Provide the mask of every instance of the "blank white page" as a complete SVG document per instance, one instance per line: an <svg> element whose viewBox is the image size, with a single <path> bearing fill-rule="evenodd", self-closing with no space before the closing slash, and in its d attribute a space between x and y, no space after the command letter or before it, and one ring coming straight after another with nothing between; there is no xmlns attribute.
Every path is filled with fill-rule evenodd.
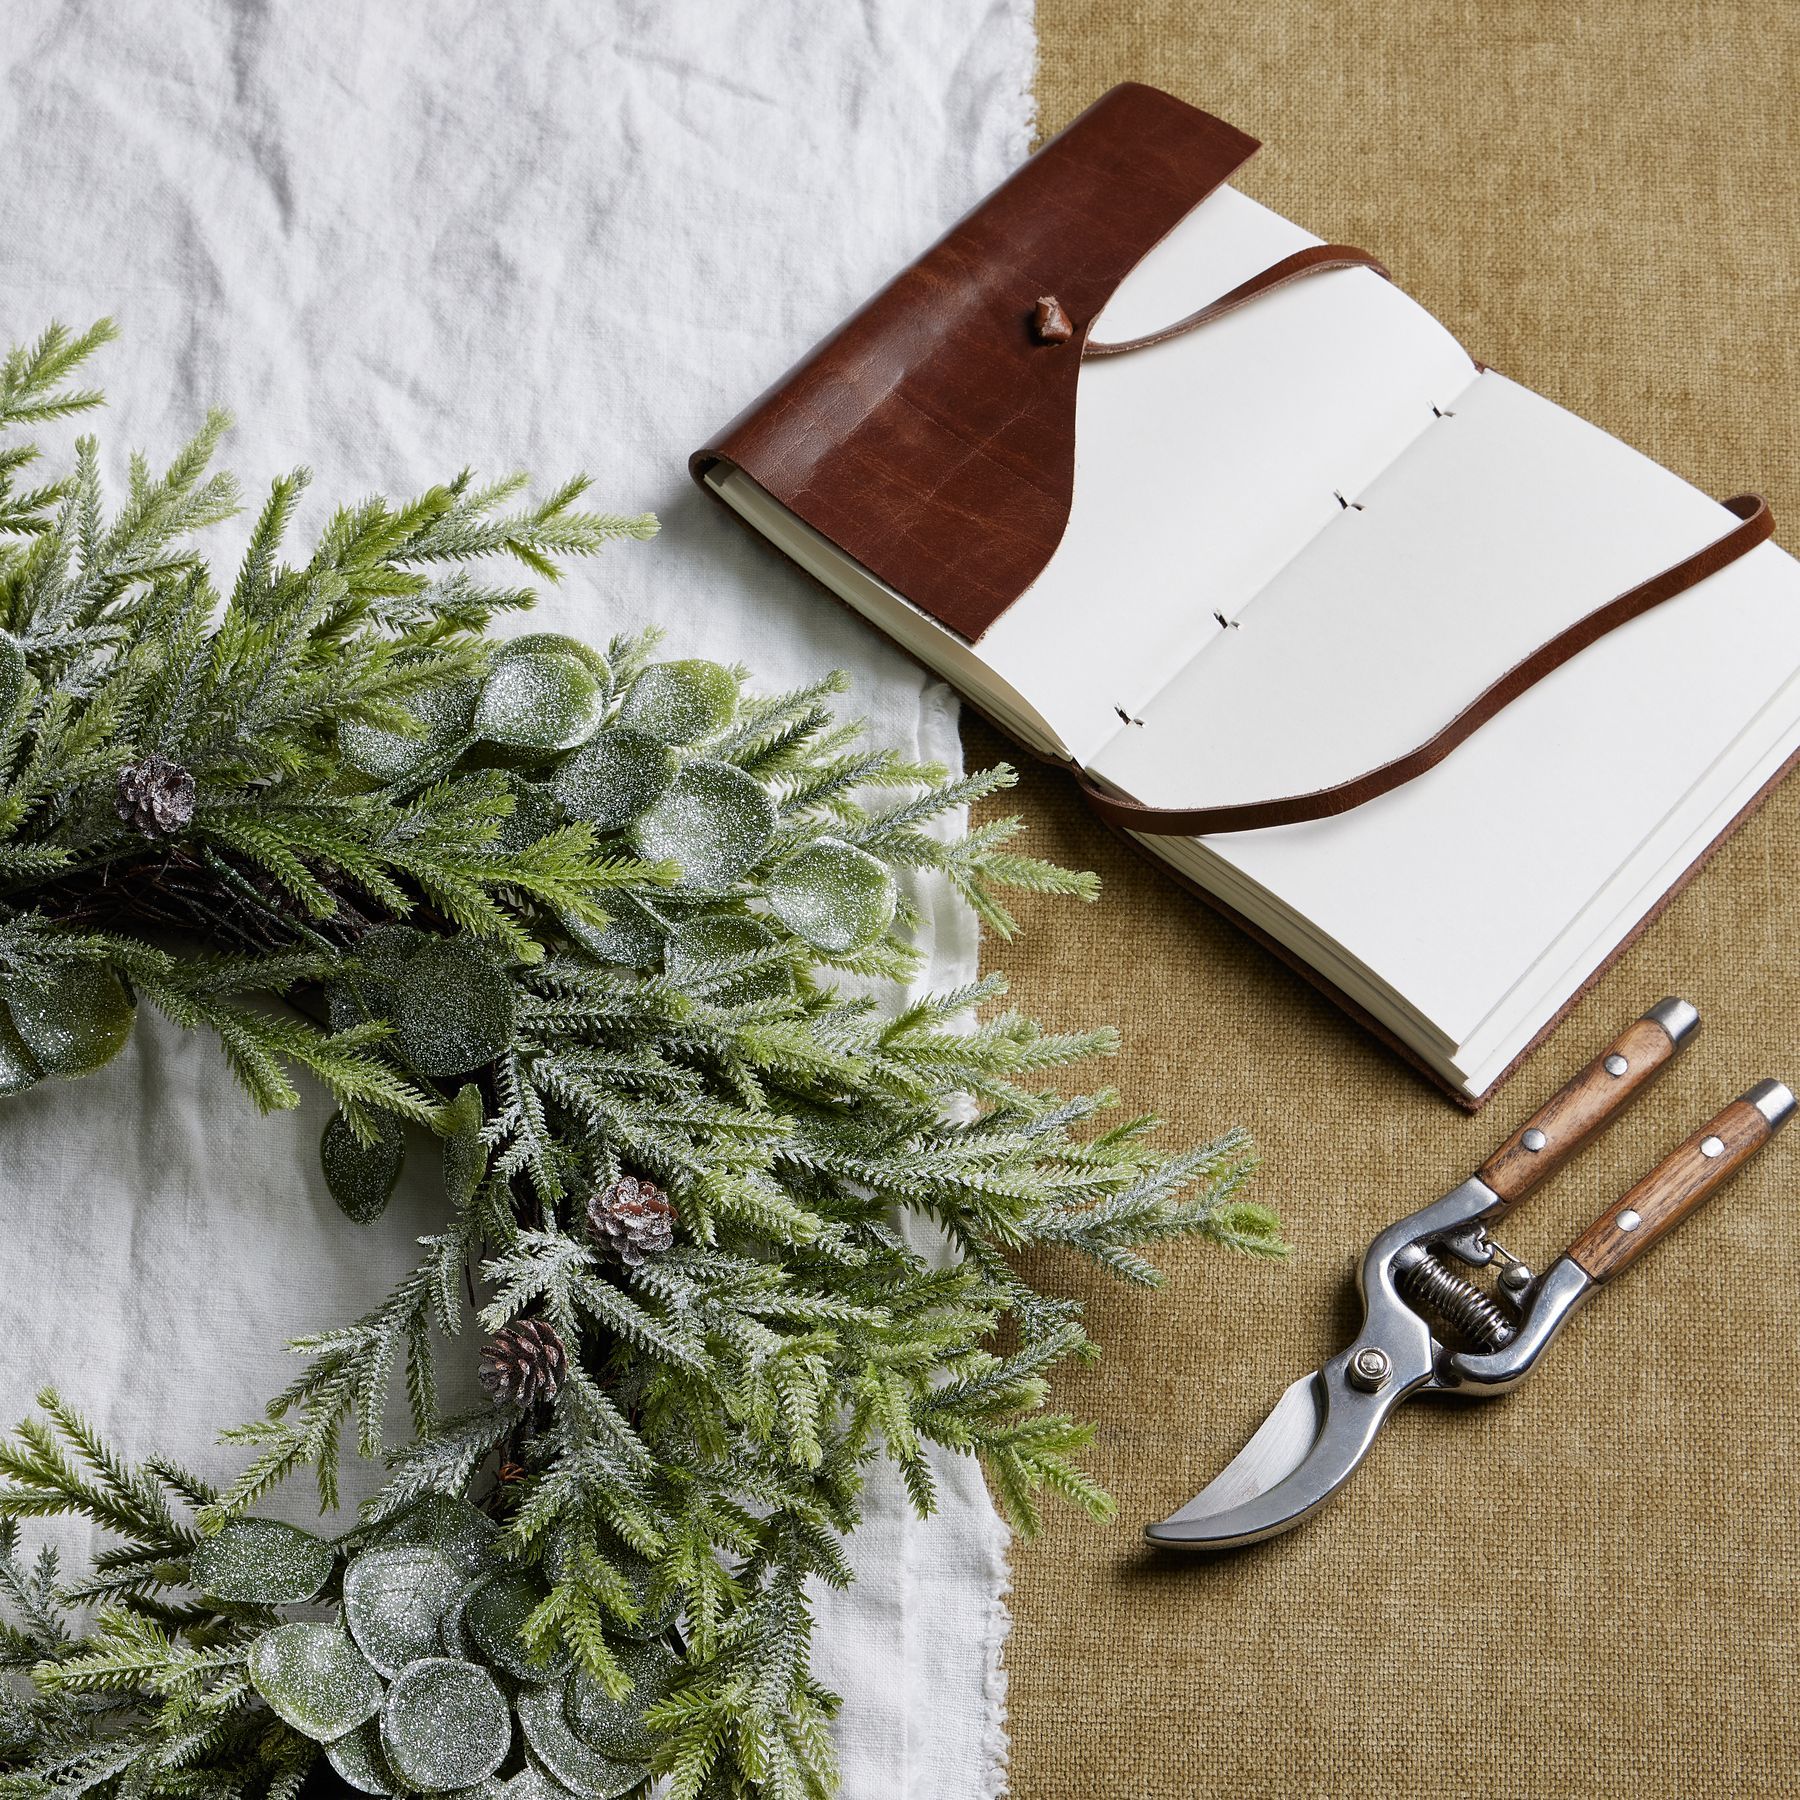
<svg viewBox="0 0 1800 1800"><path fill-rule="evenodd" d="M1451 407L1475 373L1468 355L1436 321L1398 288L1365 269L1308 276L1185 336L1134 353L1084 362L1078 386L1073 507L1061 544L1035 583L979 640L980 657L1045 716L1077 762L1087 763L1120 727L1119 711L1136 716L1178 666L1224 635L1213 614L1232 618L1341 508L1334 489L1351 501L1432 422L1432 406ZM1204 201L1125 278L1092 330L1100 340L1129 338L1173 322L1317 238L1228 187Z"/></svg>
<svg viewBox="0 0 1800 1800"><path fill-rule="evenodd" d="M1512 665L1594 608L1727 532L1736 522L1712 499L1583 419L1490 370L1365 493L1362 509L1343 511L1287 565L1206 653L1183 666L1142 710L1143 727L1119 732L1090 767L1145 803L1174 806L1247 801L1310 791L1354 777L1427 740Z"/></svg>
<svg viewBox="0 0 1800 1800"><path fill-rule="evenodd" d="M1452 1045L1473 1034L1749 726L1800 664L1800 564L1767 544L1585 651L1512 704L1432 772L1335 820L1203 839L1207 852L1254 881L1356 959ZM1733 517L1673 475L1574 416L1490 372L1448 423L1434 428L1369 491L1367 511L1314 542L1261 598L1234 639L1247 639L1292 605L1326 635L1303 674L1311 714L1282 691L1290 666L1244 695L1214 678L1211 657L1183 671L1150 709L1171 731L1155 757L1137 747L1152 729L1118 734L1099 771L1113 784L1152 803L1193 804L1294 792L1355 773L1427 737L1489 680L1554 630L1730 529ZM1218 709L1259 737L1258 755L1239 764L1205 736ZM1280 716L1304 749L1261 725L1258 706ZM1377 560L1361 527L1396 532ZM1326 601L1343 610L1329 632Z"/></svg>

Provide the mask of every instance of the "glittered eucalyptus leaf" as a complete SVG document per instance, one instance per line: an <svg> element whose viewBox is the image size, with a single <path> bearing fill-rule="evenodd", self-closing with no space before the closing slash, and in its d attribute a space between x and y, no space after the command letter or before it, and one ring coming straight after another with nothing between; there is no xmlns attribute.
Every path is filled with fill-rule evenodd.
<svg viewBox="0 0 1800 1800"><path fill-rule="evenodd" d="M572 1790L557 1780L540 1765L528 1758L526 1768L505 1780L490 1783L491 1792L483 1795L482 1800L582 1800Z"/></svg>
<svg viewBox="0 0 1800 1800"><path fill-rule="evenodd" d="M246 1660L251 1682L281 1720L306 1736L320 1742L335 1740L372 1717L382 1705L383 1689L377 1673L338 1624L293 1623L276 1627L253 1641Z"/></svg>
<svg viewBox="0 0 1800 1800"><path fill-rule="evenodd" d="M603 731L576 751L558 767L551 784L555 797L572 817L588 821L600 832L619 831L650 809L675 782L680 762L666 742L639 730L614 728Z"/></svg>
<svg viewBox="0 0 1800 1800"><path fill-rule="evenodd" d="M371 1719L326 1745L326 1755L331 1767L343 1781L358 1792L379 1796L392 1796L403 1792L401 1783L389 1765L381 1745L379 1722Z"/></svg>
<svg viewBox="0 0 1800 1800"><path fill-rule="evenodd" d="M479 1784L498 1769L512 1745L512 1720L505 1696L487 1670L454 1659L431 1657L413 1662L395 1678L381 1707L381 1745L391 1769L408 1788L427 1793L446 1792Z"/></svg>
<svg viewBox="0 0 1800 1800"><path fill-rule="evenodd" d="M539 1577L520 1571L508 1571L485 1580L468 1597L462 1609L463 1624L483 1661L518 1680L537 1681L550 1679L568 1668L568 1652L558 1645L549 1656L539 1656L524 1642L523 1627L534 1610L548 1598L549 1588Z"/></svg>
<svg viewBox="0 0 1800 1800"><path fill-rule="evenodd" d="M506 972L482 946L466 936L445 937L402 926L386 926L368 934L357 947L367 970L363 983L365 1001L392 1024L399 1053L418 1074L432 1077L462 1075L489 1063L512 1043L515 1015L515 990Z"/></svg>
<svg viewBox="0 0 1800 1800"><path fill-rule="evenodd" d="M417 736L352 721L339 725L339 746L348 764L381 782L394 782L406 776L430 758L442 754L469 736L482 685L473 680L459 680L409 695L399 704L416 719L421 729Z"/></svg>
<svg viewBox="0 0 1800 1800"><path fill-rule="evenodd" d="M22 1092L37 1084L43 1078L43 1069L19 1033L6 1006L0 1002L0 1096L8 1096Z"/></svg>
<svg viewBox="0 0 1800 1800"><path fill-rule="evenodd" d="M687 660L651 665L636 678L626 695L615 721L618 725L645 732L668 743L685 744L713 735L729 723L737 706L738 682L729 670L708 660Z"/></svg>
<svg viewBox="0 0 1800 1800"><path fill-rule="evenodd" d="M513 809L501 822L492 847L508 855L517 855L566 822L562 809L553 793L545 784L528 780L514 771L506 771L499 776L513 802Z"/></svg>
<svg viewBox="0 0 1800 1800"><path fill-rule="evenodd" d="M343 1612L346 1625L366 1659L384 1674L392 1676L417 1659L436 1655L441 1647L440 1622L469 1581L465 1569L431 1544L382 1545L363 1551L351 1560L343 1577Z"/></svg>
<svg viewBox="0 0 1800 1800"><path fill-rule="evenodd" d="M229 1521L217 1532L201 1539L190 1556L190 1580L205 1596L226 1602L274 1606L304 1602L316 1596L330 1577L335 1558L331 1544L308 1532L277 1520L246 1518Z"/></svg>
<svg viewBox="0 0 1800 1800"><path fill-rule="evenodd" d="M17 1035L45 1076L72 1078L83 1076L104 1065L121 1049L130 1035L135 1006L115 973L104 964L71 962L58 965L42 986L15 981L3 994Z"/></svg>
<svg viewBox="0 0 1800 1800"><path fill-rule="evenodd" d="M378 1219L386 1208L405 1162L404 1134L392 1120L377 1115L370 1124L376 1140L369 1145L359 1141L341 1111L330 1117L321 1136L320 1158L328 1189L345 1216L362 1225Z"/></svg>
<svg viewBox="0 0 1800 1800"><path fill-rule="evenodd" d="M771 929L754 918L744 915L702 916L685 922L670 935L664 947L663 969L671 979L681 983L695 982L715 965L777 948L781 941ZM707 985L703 990L707 999L719 1005L741 1005L785 997L793 991L794 975L785 962L775 961L735 973Z"/></svg>
<svg viewBox="0 0 1800 1800"><path fill-rule="evenodd" d="M684 764L672 785L652 809L631 827L631 839L639 854L650 861L671 860L679 866L685 885L706 888L727 887L755 863L773 835L777 817L776 803L766 789L750 775L732 765L701 758Z"/></svg>
<svg viewBox="0 0 1800 1800"><path fill-rule="evenodd" d="M647 906L622 888L605 896L606 923L602 927L571 915L562 919L563 928L574 941L599 959L639 968L654 968L660 961L667 928Z"/></svg>
<svg viewBox="0 0 1800 1800"><path fill-rule="evenodd" d="M26 691L30 678L25 650L14 633L0 631L0 726L9 721Z"/></svg>
<svg viewBox="0 0 1800 1800"><path fill-rule="evenodd" d="M599 723L608 676L604 660L584 644L551 633L514 639L502 645L484 685L473 723L479 737L508 749L551 754L583 742Z"/></svg>
<svg viewBox="0 0 1800 1800"><path fill-rule="evenodd" d="M599 1800L618 1800L646 1777L643 1765L611 1758L581 1740L570 1726L566 1713L566 1682L523 1687L515 1703L520 1724L531 1751L554 1778L577 1793Z"/></svg>
<svg viewBox="0 0 1800 1800"><path fill-rule="evenodd" d="M454 1099L443 1108L439 1122L444 1136L442 1155L443 1178L446 1195L453 1207L460 1209L471 1201L486 1170L487 1153L481 1139L483 1112L479 1088L472 1082L461 1087Z"/></svg>
<svg viewBox="0 0 1800 1800"><path fill-rule="evenodd" d="M384 1549L421 1546L435 1551L471 1578L488 1566L501 1528L489 1517L463 1497L433 1492L414 1503L382 1527L373 1547Z"/></svg>
<svg viewBox="0 0 1800 1800"><path fill-rule="evenodd" d="M633 1638L660 1639L676 1621L680 1610L679 1595L672 1590L659 1594L655 1568L651 1561L626 1545L616 1545L607 1549L607 1558L624 1578L638 1607L639 1617L634 1625L615 1624L608 1627Z"/></svg>
<svg viewBox="0 0 1800 1800"><path fill-rule="evenodd" d="M668 1694L680 1665L673 1653L660 1643L628 1643L609 1646L634 1685L623 1699L614 1701L586 1671L578 1668L570 1677L565 1694L565 1716L577 1737L604 1756L626 1763L647 1761L656 1746L656 1735L644 1724L642 1713Z"/></svg>
<svg viewBox="0 0 1800 1800"><path fill-rule="evenodd" d="M771 911L794 932L821 950L841 954L860 949L882 936L894 918L898 897L897 883L889 869L865 851L828 836L817 841L770 876L766 892Z"/></svg>

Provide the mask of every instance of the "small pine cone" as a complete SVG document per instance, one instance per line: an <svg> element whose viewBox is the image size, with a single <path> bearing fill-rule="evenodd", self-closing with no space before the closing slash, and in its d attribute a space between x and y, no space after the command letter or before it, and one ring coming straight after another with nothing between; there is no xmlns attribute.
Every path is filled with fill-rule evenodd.
<svg viewBox="0 0 1800 1800"><path fill-rule="evenodd" d="M196 786L193 774L159 753L153 753L140 762L122 768L117 777L116 808L120 820L148 837L171 836L189 823L194 815Z"/></svg>
<svg viewBox="0 0 1800 1800"><path fill-rule="evenodd" d="M526 1406L553 1400L563 1384L568 1358L560 1335L547 1321L526 1317L501 1329L480 1353L479 1372L481 1380L496 1402L511 1402Z"/></svg>
<svg viewBox="0 0 1800 1800"><path fill-rule="evenodd" d="M592 1195L587 1209L591 1235L629 1267L638 1267L651 1257L671 1248L676 1211L667 1194L652 1182L634 1176L624 1176Z"/></svg>

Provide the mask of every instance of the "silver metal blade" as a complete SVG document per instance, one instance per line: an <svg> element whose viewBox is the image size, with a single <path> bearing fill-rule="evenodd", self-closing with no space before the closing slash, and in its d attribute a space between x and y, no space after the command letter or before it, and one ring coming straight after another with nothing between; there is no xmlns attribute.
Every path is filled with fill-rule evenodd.
<svg viewBox="0 0 1800 1800"><path fill-rule="evenodd" d="M1421 1324L1417 1339L1384 1353L1391 1373L1374 1393L1347 1380L1349 1361L1361 1350L1380 1347L1362 1339L1311 1374L1291 1384L1252 1439L1213 1483L1171 1517L1146 1527L1146 1538L1157 1546L1194 1550L1221 1549L1254 1542L1292 1528L1325 1504L1360 1465L1382 1424L1397 1405L1431 1380L1430 1338Z"/></svg>
<svg viewBox="0 0 1800 1800"><path fill-rule="evenodd" d="M1249 1501L1275 1486L1301 1464L1318 1438L1324 1417L1320 1371L1312 1371L1290 1384L1261 1425L1223 1471L1194 1498L1165 1521L1147 1528L1147 1534L1154 1542L1165 1529L1221 1513Z"/></svg>

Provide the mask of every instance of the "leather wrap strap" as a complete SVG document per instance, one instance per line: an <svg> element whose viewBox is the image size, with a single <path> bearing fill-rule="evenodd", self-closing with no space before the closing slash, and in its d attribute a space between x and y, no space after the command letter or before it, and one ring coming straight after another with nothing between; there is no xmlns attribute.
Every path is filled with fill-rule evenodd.
<svg viewBox="0 0 1800 1800"><path fill-rule="evenodd" d="M1723 502L1740 523L1701 550L1652 576L1581 618L1509 669L1426 742L1396 758L1343 783L1303 794L1254 802L1190 808L1155 808L1107 793L1078 770L1076 778L1093 809L1106 822L1127 831L1150 835L1203 836L1287 825L1339 815L1395 789L1430 770L1514 700L1596 641L1729 565L1773 535L1773 516L1761 496L1746 493Z"/></svg>
<svg viewBox="0 0 1800 1800"><path fill-rule="evenodd" d="M1284 257L1198 310L1154 332L1126 340L1107 342L1087 341L1080 352L1083 359L1125 354L1184 335L1276 288L1311 274L1337 269L1366 268L1386 279L1392 279L1386 267L1372 254L1349 245L1326 244L1311 246Z"/></svg>

